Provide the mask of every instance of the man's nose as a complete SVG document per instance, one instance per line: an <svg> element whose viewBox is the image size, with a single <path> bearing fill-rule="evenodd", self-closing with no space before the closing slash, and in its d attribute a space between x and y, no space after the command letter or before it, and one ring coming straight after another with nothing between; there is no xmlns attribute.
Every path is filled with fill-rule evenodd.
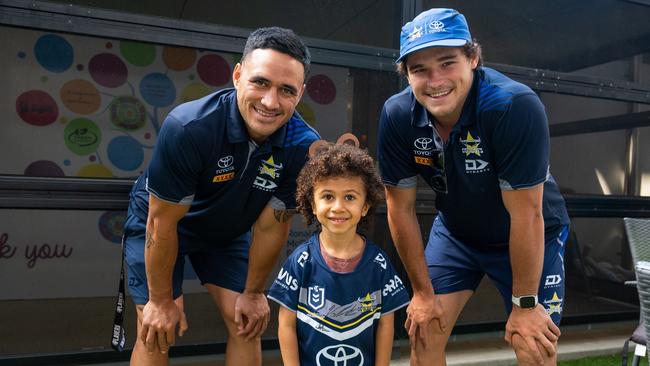
<svg viewBox="0 0 650 366"><path fill-rule="evenodd" d="M440 78L440 74L434 70L430 70L427 75L427 86L431 87L432 88L436 88L440 86L441 85Z"/></svg>
<svg viewBox="0 0 650 366"><path fill-rule="evenodd" d="M269 88L265 93L261 101L264 107L273 110L278 108L279 106L278 93L276 89L274 88Z"/></svg>

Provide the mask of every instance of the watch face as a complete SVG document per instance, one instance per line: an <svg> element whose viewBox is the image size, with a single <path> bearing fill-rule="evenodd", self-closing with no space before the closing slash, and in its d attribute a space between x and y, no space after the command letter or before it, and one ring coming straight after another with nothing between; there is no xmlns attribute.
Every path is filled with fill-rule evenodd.
<svg viewBox="0 0 650 366"><path fill-rule="evenodd" d="M536 305L535 297L531 296L524 296L519 299L521 308L534 308Z"/></svg>

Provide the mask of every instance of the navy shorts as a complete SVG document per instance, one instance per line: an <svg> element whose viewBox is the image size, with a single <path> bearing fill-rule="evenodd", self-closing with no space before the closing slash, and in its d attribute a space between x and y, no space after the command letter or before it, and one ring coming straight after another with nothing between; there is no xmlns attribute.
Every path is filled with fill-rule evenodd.
<svg viewBox="0 0 650 366"><path fill-rule="evenodd" d="M182 295L182 283L185 271L185 259L188 257L194 270L202 284L211 284L241 293L244 289L247 275L248 255L250 244L250 233L248 232L228 243L214 243L210 245L191 245L179 239L179 252L173 272L173 298L176 299ZM148 290L144 257L144 246L146 223L135 215L129 215L124 225L125 239L125 261L128 268L128 280L129 292L136 304L146 304L148 300Z"/></svg>
<svg viewBox="0 0 650 366"><path fill-rule="evenodd" d="M479 248L464 244L452 235L443 224L440 219L435 218L425 253L430 278L436 293L443 294L457 292L463 290L476 290L485 273L492 280L503 298L507 312L510 313L512 306L511 300L512 292L512 273L508 248ZM551 237L545 237L545 244L544 261L538 295L539 302L543 305L554 322L559 325L562 315L565 288L564 283L564 244L568 235L568 226L563 226Z"/></svg>

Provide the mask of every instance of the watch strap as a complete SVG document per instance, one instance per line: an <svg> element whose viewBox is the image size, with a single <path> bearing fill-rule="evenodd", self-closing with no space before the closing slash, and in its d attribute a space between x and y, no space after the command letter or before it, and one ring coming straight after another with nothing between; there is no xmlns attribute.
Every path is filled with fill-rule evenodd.
<svg viewBox="0 0 650 366"><path fill-rule="evenodd" d="M511 299L513 304L521 308L533 308L537 306L538 302L538 296L536 295L530 295L518 296L512 295L512 299Z"/></svg>

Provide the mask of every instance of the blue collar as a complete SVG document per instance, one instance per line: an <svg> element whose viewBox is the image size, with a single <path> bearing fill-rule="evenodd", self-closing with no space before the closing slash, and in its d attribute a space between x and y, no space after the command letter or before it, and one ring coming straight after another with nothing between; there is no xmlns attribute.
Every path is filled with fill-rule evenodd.
<svg viewBox="0 0 650 366"><path fill-rule="evenodd" d="M228 101L230 105L229 112L227 118L227 128L228 142L233 143L248 142L250 138L246 129L246 126L238 107L236 89L232 88L232 92L229 97ZM287 125L291 119L295 117L295 111L293 116L281 127L270 136L264 143L270 142L275 147L282 147L285 139Z"/></svg>

